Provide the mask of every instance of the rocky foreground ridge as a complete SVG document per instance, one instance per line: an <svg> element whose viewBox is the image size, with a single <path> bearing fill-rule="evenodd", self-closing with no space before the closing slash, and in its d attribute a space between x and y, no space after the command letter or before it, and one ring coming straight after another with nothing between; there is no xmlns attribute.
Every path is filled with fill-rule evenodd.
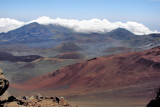
<svg viewBox="0 0 160 107"><path fill-rule="evenodd" d="M18 97L12 96L8 94L7 90L9 86L9 82L5 77L3 74L3 72L0 68L0 107L71 107L63 97L53 97L45 96L45 97L39 94L38 94L34 96L28 97L29 96Z"/></svg>

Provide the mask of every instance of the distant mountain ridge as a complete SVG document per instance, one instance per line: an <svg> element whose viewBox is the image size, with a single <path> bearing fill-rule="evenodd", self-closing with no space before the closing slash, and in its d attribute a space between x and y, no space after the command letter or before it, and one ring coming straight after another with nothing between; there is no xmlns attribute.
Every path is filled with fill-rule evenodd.
<svg viewBox="0 0 160 107"><path fill-rule="evenodd" d="M102 42L111 41L110 37L111 38L115 40L119 40L123 42L124 43L128 44L131 46L135 46L146 45L152 43L152 44L155 43L156 44L160 42L160 34L139 35L136 35L129 31L123 28L118 28L107 33L84 33L78 33L73 30L59 25L55 25L51 24L47 25L37 24L39 23L34 22L16 29L8 32L6 33L0 33L0 44L6 44L25 43L34 43L32 42L39 43L45 41L53 41L61 43L66 42L78 42L91 43L95 43Z"/></svg>
<svg viewBox="0 0 160 107"><path fill-rule="evenodd" d="M53 36L54 38L57 34L61 33L65 33L63 34L70 32L72 32L72 30L61 26L49 24L50 25L42 25L35 22L33 23L31 23L27 25L25 25L21 27L14 30L10 31L6 33L0 33L0 38L1 42L17 42L21 43L22 42L30 42L45 41L54 39Z"/></svg>

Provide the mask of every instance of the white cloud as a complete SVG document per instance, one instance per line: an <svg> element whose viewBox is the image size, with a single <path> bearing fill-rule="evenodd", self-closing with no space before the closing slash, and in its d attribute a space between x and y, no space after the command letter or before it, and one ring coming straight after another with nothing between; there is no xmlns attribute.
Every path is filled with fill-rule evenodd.
<svg viewBox="0 0 160 107"><path fill-rule="evenodd" d="M21 22L14 19L6 18L0 18L0 32L6 32L17 28L25 24L24 22Z"/></svg>
<svg viewBox="0 0 160 107"><path fill-rule="evenodd" d="M158 31L152 31L148 28L142 24L141 23L133 22L129 21L125 23L119 22L109 22L109 21L105 19L103 20L96 19L86 20L82 20L66 19L62 19L60 18L52 19L48 17L44 16L34 20L33 20L29 22L25 23L26 24L34 22L38 22L40 24L53 24L60 25L65 27L70 28L77 32L81 32L86 33L96 32L103 33L108 32L120 27L120 28L124 28L134 33L135 34L141 35L146 34L154 33L158 33ZM20 22L13 19L8 19L1 18L0 21L0 32L5 32L19 27L20 26L24 25L24 22ZM2 21L5 20L7 21Z"/></svg>

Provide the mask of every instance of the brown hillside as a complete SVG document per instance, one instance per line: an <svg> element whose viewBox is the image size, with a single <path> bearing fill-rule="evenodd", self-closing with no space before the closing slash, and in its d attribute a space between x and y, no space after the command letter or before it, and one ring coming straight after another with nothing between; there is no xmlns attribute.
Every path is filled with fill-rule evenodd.
<svg viewBox="0 0 160 107"><path fill-rule="evenodd" d="M61 89L76 91L81 91L85 92L89 90L91 90L88 92L92 92L94 91L110 89L127 86L135 84L139 84L151 81L160 80L160 47L156 47L146 51L130 53L118 55L109 56L105 56L98 58L94 58L89 60L82 63L78 63L71 65L67 66L56 71L51 72L51 73L34 78L20 85L14 84L11 85L12 87L24 90L48 90L53 91Z"/></svg>

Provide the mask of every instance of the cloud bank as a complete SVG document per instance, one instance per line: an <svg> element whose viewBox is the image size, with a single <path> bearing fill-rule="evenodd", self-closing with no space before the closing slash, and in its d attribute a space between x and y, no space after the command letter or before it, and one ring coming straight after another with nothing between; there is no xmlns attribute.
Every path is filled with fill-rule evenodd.
<svg viewBox="0 0 160 107"><path fill-rule="evenodd" d="M158 31L152 31L148 28L142 24L140 23L129 21L125 23L119 22L110 22L107 20L106 19L102 20L96 19L86 20L82 20L66 19L62 19L60 18L52 19L48 17L44 16L34 20L30 21L30 22L21 22L13 19L5 18L0 18L0 32L6 32L17 28L26 24L32 23L32 22L36 22L40 24L46 24L44 25L51 24L60 25L65 27L73 29L76 32L90 33L94 32L101 33L105 33L113 30L119 28L124 28L130 31L135 34L140 35L148 34L153 33L158 33Z"/></svg>
<svg viewBox="0 0 160 107"><path fill-rule="evenodd" d="M0 18L0 32L7 32L11 30L13 30L24 25L26 23L18 21L14 19L6 18Z"/></svg>

